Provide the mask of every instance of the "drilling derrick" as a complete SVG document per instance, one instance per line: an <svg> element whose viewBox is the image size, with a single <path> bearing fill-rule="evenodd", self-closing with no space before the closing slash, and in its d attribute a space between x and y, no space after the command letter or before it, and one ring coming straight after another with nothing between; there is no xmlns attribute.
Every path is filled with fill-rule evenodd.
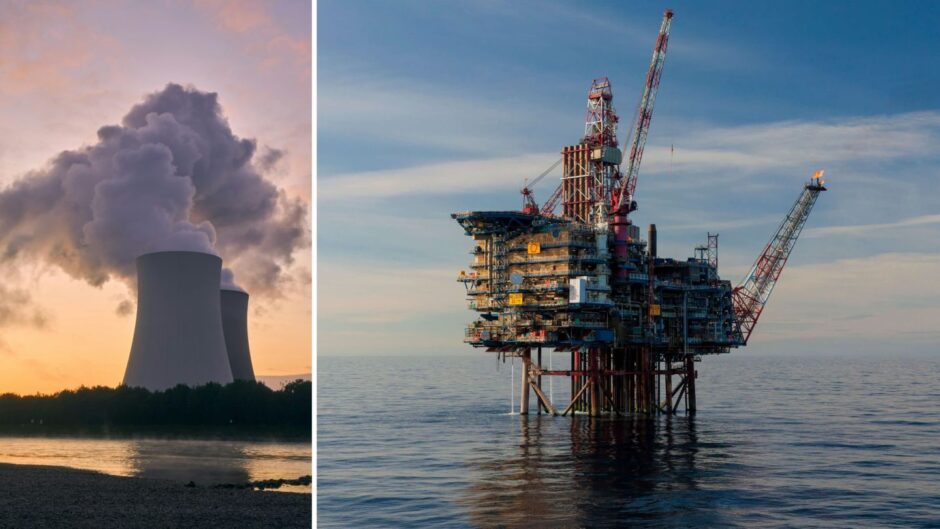
<svg viewBox="0 0 940 529"><path fill-rule="evenodd" d="M593 80L587 99L584 136L580 144L562 149L562 196L563 216L588 224L596 224L607 220L611 185L619 169L621 154L617 146L616 130L618 118L612 102L613 96L609 80L605 77Z"/></svg>
<svg viewBox="0 0 940 529"><path fill-rule="evenodd" d="M519 413L529 413L529 398L534 395L538 413L569 414L675 413L682 406L690 413L696 411L695 363L701 356L724 353L745 345L823 184L817 178L808 185L742 285L736 288L718 274L718 235L708 233L707 243L694 248L694 256L683 260L658 256L656 225L650 225L646 241L627 216L636 208L634 193L665 57L673 12L665 11L632 127L624 146L625 160L617 142L618 118L608 77L594 78L588 92L583 137L578 144L564 147L556 163L524 185L522 211L468 211L451 215L473 240L471 270L459 272L458 281L465 284L469 307L480 314L467 328L464 342L504 357L521 359ZM561 183L539 209L530 189L561 164ZM541 385L544 377L568 377L571 399L557 405ZM554 213L559 201L563 205L559 214Z"/></svg>

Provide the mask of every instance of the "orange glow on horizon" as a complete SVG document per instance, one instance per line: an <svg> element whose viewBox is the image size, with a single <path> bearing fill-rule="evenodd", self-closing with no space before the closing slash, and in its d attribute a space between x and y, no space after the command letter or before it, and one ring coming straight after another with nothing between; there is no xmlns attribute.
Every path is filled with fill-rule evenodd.
<svg viewBox="0 0 940 529"><path fill-rule="evenodd" d="M119 301L128 297L127 289L122 283L111 281L100 289L72 279L57 271L46 273L31 286L33 300L51 315L45 328L18 326L3 329L0 353L0 393L34 394L49 393L86 386L118 386L122 381L133 334L135 319L134 314L119 316L115 310ZM303 292L298 296L292 296L266 305L259 314L256 300L252 300L249 315L249 340L255 372L258 376L306 374L311 370L310 298Z"/></svg>

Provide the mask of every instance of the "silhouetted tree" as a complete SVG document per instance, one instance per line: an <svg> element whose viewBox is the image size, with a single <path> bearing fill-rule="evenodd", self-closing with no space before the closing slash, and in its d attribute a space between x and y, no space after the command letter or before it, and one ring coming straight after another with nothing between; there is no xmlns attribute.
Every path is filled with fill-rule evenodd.
<svg viewBox="0 0 940 529"><path fill-rule="evenodd" d="M312 382L297 380L286 384L281 390L273 390L260 382L238 381L225 385L213 383L192 387L181 385L162 391L152 392L142 388L121 386L113 388L99 386L67 390L51 395L20 396L13 394L0 394L0 432L17 433L112 433L181 434L298 436L311 437Z"/></svg>

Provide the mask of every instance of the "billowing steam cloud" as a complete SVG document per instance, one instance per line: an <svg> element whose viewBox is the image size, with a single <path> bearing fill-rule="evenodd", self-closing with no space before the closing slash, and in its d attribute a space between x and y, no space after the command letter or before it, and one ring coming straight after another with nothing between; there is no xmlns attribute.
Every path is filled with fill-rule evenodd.
<svg viewBox="0 0 940 529"><path fill-rule="evenodd" d="M46 326L48 317L43 310L34 304L30 295L26 289L10 288L0 285L0 328L11 325L26 324L40 328ZM0 340L0 348L5 347Z"/></svg>
<svg viewBox="0 0 940 529"><path fill-rule="evenodd" d="M272 293L286 278L285 267L292 262L295 251L307 243L306 206L300 199L290 199L262 174L280 155L280 151L267 150L257 157L255 141L234 136L214 95L172 83L131 109L119 125L101 127L96 144L60 153L43 169L30 172L0 193L0 260L8 265L20 259L40 259L96 286L112 278L134 281L136 256L153 251L182 250L209 252L222 256L230 268L223 276L229 287L234 287L233 268L238 274L239 283L254 293Z"/></svg>

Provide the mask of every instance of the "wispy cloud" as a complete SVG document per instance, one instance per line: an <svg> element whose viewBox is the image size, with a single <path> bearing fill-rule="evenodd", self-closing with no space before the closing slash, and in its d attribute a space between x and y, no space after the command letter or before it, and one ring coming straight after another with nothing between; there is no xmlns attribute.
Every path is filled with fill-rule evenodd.
<svg viewBox="0 0 940 529"><path fill-rule="evenodd" d="M321 199L370 198L411 195L446 194L472 192L491 192L495 190L521 189L526 177L533 177L552 164L558 155L553 153L543 153L502 158L437 163L399 169L370 171L345 174L323 179L318 182L318 191Z"/></svg>
<svg viewBox="0 0 940 529"><path fill-rule="evenodd" d="M309 82L312 60L310 40L307 35L292 35L286 31L270 13L275 3L262 0L194 0L195 7L210 17L218 28L236 35L246 42L248 50L263 56L262 68L275 68L283 65L295 69L298 79L302 82Z"/></svg>
<svg viewBox="0 0 940 529"><path fill-rule="evenodd" d="M219 27L225 30L241 34L251 31L271 27L274 23L268 12L269 4L258 0L195 0L194 4L199 8L211 14Z"/></svg>
<svg viewBox="0 0 940 529"><path fill-rule="evenodd" d="M386 263L379 265L368 263L359 264L321 259L319 265L317 354L376 354L439 350L455 350L461 348L464 325L473 318L472 313L466 307L464 289L456 280L456 269L407 267Z"/></svg>
<svg viewBox="0 0 940 529"><path fill-rule="evenodd" d="M920 112L906 114L810 122L780 122L732 127L699 127L676 139L674 151L670 146L653 144L647 149L642 170L645 174L671 176L664 183L670 187L711 188L736 182L762 172L788 172L799 178L808 177L812 168L839 166L845 172L854 168L868 172L870 163L933 156L940 143L940 112ZM356 195L373 197L412 194L459 193L473 190L518 188L525 177L539 173L539 168L549 166L559 155L551 152L498 158L451 161L403 168L336 175L320 182L319 190L324 198ZM439 138L431 143L443 144L449 140ZM852 173L852 179L858 183L859 173ZM384 104L374 101L375 111ZM462 112L471 113L468 105ZM415 135L412 140L419 141L420 135Z"/></svg>
<svg viewBox="0 0 940 529"><path fill-rule="evenodd" d="M61 97L66 94L73 95L77 92L87 93L99 84L98 78L104 66L111 66L122 54L114 39L92 29L77 16L80 9L68 3L37 1L33 2L5 2L0 5L0 77L4 78L0 86L0 94L24 95L38 92L48 96ZM95 49L106 48L112 52L106 56L95 55Z"/></svg>
<svg viewBox="0 0 940 529"><path fill-rule="evenodd" d="M667 145L653 145L644 160L644 170L654 174L672 171L679 175L730 169L738 173L752 173L771 169L816 167L828 164L847 164L858 165L873 161L929 156L940 144L940 112L927 111L883 116L857 117L812 122L808 121L788 121L728 127L697 127L676 138L674 154Z"/></svg>
<svg viewBox="0 0 940 529"><path fill-rule="evenodd" d="M354 264L346 262L322 261L318 267L320 280L317 287L320 301L319 310L331 319L337 319L354 324L398 323L420 316L465 309L462 286L456 282L456 271L439 268L417 268L386 265L379 268L370 264Z"/></svg>
<svg viewBox="0 0 940 529"><path fill-rule="evenodd" d="M707 225L707 229L712 230L730 230L779 223L781 219L780 215L762 215L723 219L715 219L709 218ZM692 230L701 231L704 227L701 219L704 215L704 212L696 212L699 213L697 222L691 219L677 219L674 215L669 217L671 222L662 226L658 231L662 232ZM694 217L694 213L688 216Z"/></svg>
<svg viewBox="0 0 940 529"><path fill-rule="evenodd" d="M548 32L555 30L590 34L609 35L623 50L649 57L657 37L662 9L650 5L648 9L627 9L624 4L595 5L591 10L570 2L544 2L514 2L472 2L476 8L501 17L520 19L543 28ZM721 70L739 68L744 66L759 67L764 63L754 52L744 48L731 46L724 42L694 34L689 26L683 26L681 11L677 16L679 21L678 34L681 38L671 38L669 45L671 52L670 60L686 60L701 67ZM634 15L641 11L650 16L641 21Z"/></svg>
<svg viewBox="0 0 940 529"><path fill-rule="evenodd" d="M832 226L807 229L804 235L811 238L838 235L869 235L877 231L888 231L903 228L940 224L940 214L932 214L907 218L896 222L865 224L841 226Z"/></svg>
<svg viewBox="0 0 940 529"><path fill-rule="evenodd" d="M788 267L782 274L780 286L776 289L755 333L755 344L782 340L849 337L885 340L920 333L934 332L940 316L940 283L935 279L940 266L940 254L886 253L864 258L846 259L820 264Z"/></svg>
<svg viewBox="0 0 940 529"><path fill-rule="evenodd" d="M321 74L317 93L318 127L322 135L335 138L354 138L357 143L367 140L378 141L389 145L447 149L460 156L505 155L523 148L529 143L527 132L544 125L563 123L567 120L577 127L577 117L546 109L536 110L531 104L521 103L514 105L504 101L494 101L478 95L459 95L450 87L429 82L398 78L392 75L382 77L345 72Z"/></svg>
<svg viewBox="0 0 940 529"><path fill-rule="evenodd" d="M36 304L28 290L21 288L11 288L0 284L0 328L19 325L33 327L39 329L45 328L49 322L49 315L47 311Z"/></svg>

